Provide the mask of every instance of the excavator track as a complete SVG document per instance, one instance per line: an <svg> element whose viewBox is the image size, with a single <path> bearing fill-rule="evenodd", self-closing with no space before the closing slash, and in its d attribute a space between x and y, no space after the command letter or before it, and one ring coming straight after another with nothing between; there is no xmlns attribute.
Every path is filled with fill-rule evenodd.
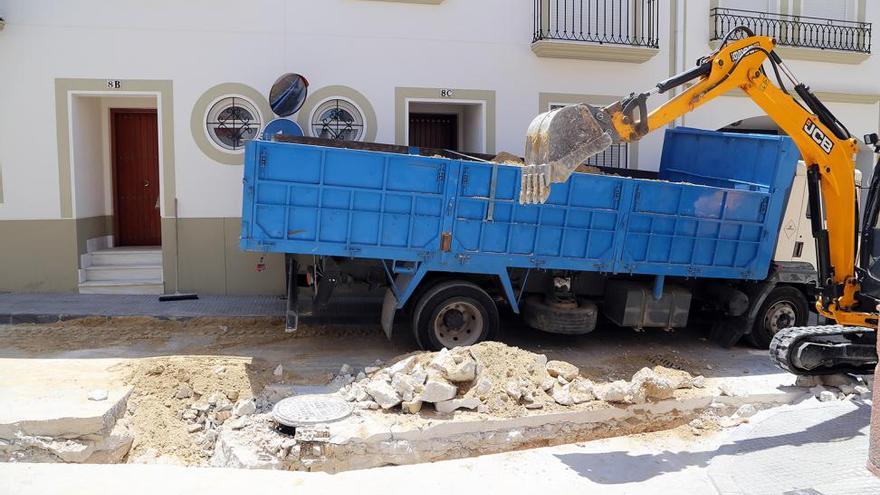
<svg viewBox="0 0 880 495"><path fill-rule="evenodd" d="M876 332L870 329L858 327L847 327L840 325L793 327L781 330L773 338L770 345L770 358L777 366L784 370L797 375L823 375L839 373L872 374L877 363L876 342Z"/></svg>

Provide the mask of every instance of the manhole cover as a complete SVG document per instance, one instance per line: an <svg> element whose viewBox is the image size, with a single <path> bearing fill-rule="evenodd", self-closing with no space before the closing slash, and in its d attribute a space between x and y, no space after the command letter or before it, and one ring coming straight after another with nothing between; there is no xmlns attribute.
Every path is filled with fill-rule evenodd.
<svg viewBox="0 0 880 495"><path fill-rule="evenodd" d="M351 404L339 398L325 395L304 395L291 397L281 400L273 408L272 413L274 420L283 425L294 427L332 422L343 419L353 413Z"/></svg>

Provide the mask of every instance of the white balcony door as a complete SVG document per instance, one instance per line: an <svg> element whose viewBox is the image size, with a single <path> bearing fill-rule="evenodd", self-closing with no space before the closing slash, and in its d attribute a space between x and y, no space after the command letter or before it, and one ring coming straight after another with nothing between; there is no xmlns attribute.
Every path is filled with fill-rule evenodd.
<svg viewBox="0 0 880 495"><path fill-rule="evenodd" d="M721 7L759 12L774 12L770 10L777 2L776 0L725 0L718 3Z"/></svg>
<svg viewBox="0 0 880 495"><path fill-rule="evenodd" d="M857 6L855 0L802 0L801 9L801 15L826 19L847 20L853 21L857 19Z"/></svg>

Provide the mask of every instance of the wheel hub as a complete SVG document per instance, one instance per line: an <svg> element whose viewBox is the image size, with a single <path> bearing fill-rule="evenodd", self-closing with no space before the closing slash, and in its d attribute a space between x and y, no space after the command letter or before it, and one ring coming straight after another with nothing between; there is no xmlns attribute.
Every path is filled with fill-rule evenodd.
<svg viewBox="0 0 880 495"><path fill-rule="evenodd" d="M483 329L483 319L482 314L474 304L466 301L456 301L445 304L439 311L434 321L434 329L438 340L445 347L449 348L475 344L479 339Z"/></svg>
<svg viewBox="0 0 880 495"><path fill-rule="evenodd" d="M793 326L797 320L797 316L794 309L788 304L784 302L778 302L769 308L764 319L764 327L774 335L781 330Z"/></svg>

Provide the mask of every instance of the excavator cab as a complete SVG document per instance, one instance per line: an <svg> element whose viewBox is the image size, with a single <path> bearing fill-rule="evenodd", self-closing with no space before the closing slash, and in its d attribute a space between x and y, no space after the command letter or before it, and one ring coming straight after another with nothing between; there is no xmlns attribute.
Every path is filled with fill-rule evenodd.
<svg viewBox="0 0 880 495"><path fill-rule="evenodd" d="M861 305L868 307L876 307L880 302L880 189L880 158L879 156L874 170L865 204L861 233L860 244L859 266L858 273L861 285ZM874 152L880 154L880 138L877 133L865 135L864 140L866 145L874 147Z"/></svg>

